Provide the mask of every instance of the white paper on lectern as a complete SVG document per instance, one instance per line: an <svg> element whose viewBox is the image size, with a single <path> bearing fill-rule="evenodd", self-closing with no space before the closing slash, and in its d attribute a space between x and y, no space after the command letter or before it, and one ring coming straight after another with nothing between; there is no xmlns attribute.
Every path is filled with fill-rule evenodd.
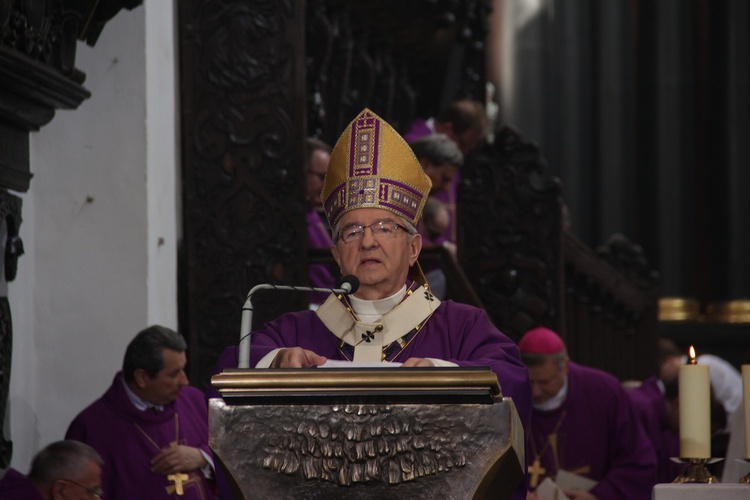
<svg viewBox="0 0 750 500"><path fill-rule="evenodd" d="M381 362L371 363L357 362L338 360L327 360L325 364L317 366L320 368L377 368L398 367L403 364L399 362Z"/></svg>
<svg viewBox="0 0 750 500"><path fill-rule="evenodd" d="M535 491L537 500L569 500L569 497L566 496L558 485L547 476L539 485Z"/></svg>
<svg viewBox="0 0 750 500"><path fill-rule="evenodd" d="M568 490L574 490L589 491L598 483L594 480L565 470L559 470L556 476L556 484L562 488Z"/></svg>

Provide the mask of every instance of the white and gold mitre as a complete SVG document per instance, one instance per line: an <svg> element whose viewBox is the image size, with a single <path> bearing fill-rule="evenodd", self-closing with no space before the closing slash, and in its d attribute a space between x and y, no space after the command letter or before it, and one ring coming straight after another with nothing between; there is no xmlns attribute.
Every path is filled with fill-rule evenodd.
<svg viewBox="0 0 750 500"><path fill-rule="evenodd" d="M329 224L333 228L344 213L358 208L377 208L384 209L404 218L416 226L420 218L431 187L431 182L411 149L401 136L384 120L368 109L364 109L348 126L341 135L332 151L321 195L322 201Z"/></svg>

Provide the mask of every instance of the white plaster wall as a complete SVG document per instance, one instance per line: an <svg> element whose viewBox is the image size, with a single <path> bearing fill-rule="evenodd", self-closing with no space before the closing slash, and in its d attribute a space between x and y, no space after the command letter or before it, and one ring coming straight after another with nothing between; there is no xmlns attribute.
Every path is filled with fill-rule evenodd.
<svg viewBox="0 0 750 500"><path fill-rule="evenodd" d="M146 12L146 92L147 164L148 234L148 291L147 312L148 324L160 324L177 329L177 246L181 225L178 174L179 170L178 121L179 86L177 82L177 63L176 8L172 1L144 1Z"/></svg>
<svg viewBox="0 0 750 500"><path fill-rule="evenodd" d="M76 66L87 74L84 85L93 95L74 111L58 111L53 121L31 137L31 188L24 196L24 221L19 230L27 252L20 260L17 280L8 287L15 329L10 394L10 435L14 442L12 466L27 473L31 458L42 446L62 438L73 416L105 391L120 366L125 347L137 331L155 322L176 329L176 252L177 238L175 78L175 58L173 2L159 1L121 12L106 25L94 48L79 42Z"/></svg>

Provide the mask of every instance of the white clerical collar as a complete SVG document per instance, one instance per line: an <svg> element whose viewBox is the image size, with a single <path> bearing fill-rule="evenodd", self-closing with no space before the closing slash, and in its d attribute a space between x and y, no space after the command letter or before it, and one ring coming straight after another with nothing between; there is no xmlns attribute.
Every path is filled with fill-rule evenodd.
<svg viewBox="0 0 750 500"><path fill-rule="evenodd" d="M550 411L558 409L562 405L565 400L567 396L568 388L568 378L566 374L564 381L564 384L558 393L550 399L542 403L538 404L533 404L533 408L537 410L544 411Z"/></svg>
<svg viewBox="0 0 750 500"><path fill-rule="evenodd" d="M657 379L656 383L658 388L663 396L667 395L666 394L666 388L664 383L661 379Z"/></svg>
<svg viewBox="0 0 750 500"><path fill-rule="evenodd" d="M143 411L150 409L154 409L160 412L164 409L163 405L158 405L150 403L144 400L135 394L129 387L122 374L121 379L122 383L128 397L133 404L138 410Z"/></svg>
<svg viewBox="0 0 750 500"><path fill-rule="evenodd" d="M360 299L354 296L348 296L352 308L359 320L366 323L375 323L380 322L383 316L389 312L400 303L406 293L406 284L400 290L393 295L384 299L374 300L368 300Z"/></svg>

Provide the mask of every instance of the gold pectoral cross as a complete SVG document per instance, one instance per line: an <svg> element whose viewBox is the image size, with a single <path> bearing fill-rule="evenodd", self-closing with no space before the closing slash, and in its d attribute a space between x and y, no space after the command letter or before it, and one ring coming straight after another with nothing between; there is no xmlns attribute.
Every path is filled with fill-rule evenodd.
<svg viewBox="0 0 750 500"><path fill-rule="evenodd" d="M539 481L540 476L545 475L546 471L541 465L540 458L536 457L532 463L528 468L528 473L530 476L529 485L532 490L536 489Z"/></svg>
<svg viewBox="0 0 750 500"><path fill-rule="evenodd" d="M177 473L175 474L171 474L167 476L168 480L173 482L175 484L167 486L167 492L170 493L174 492L176 495L180 496L184 495L183 482L188 482L189 475L182 473Z"/></svg>

